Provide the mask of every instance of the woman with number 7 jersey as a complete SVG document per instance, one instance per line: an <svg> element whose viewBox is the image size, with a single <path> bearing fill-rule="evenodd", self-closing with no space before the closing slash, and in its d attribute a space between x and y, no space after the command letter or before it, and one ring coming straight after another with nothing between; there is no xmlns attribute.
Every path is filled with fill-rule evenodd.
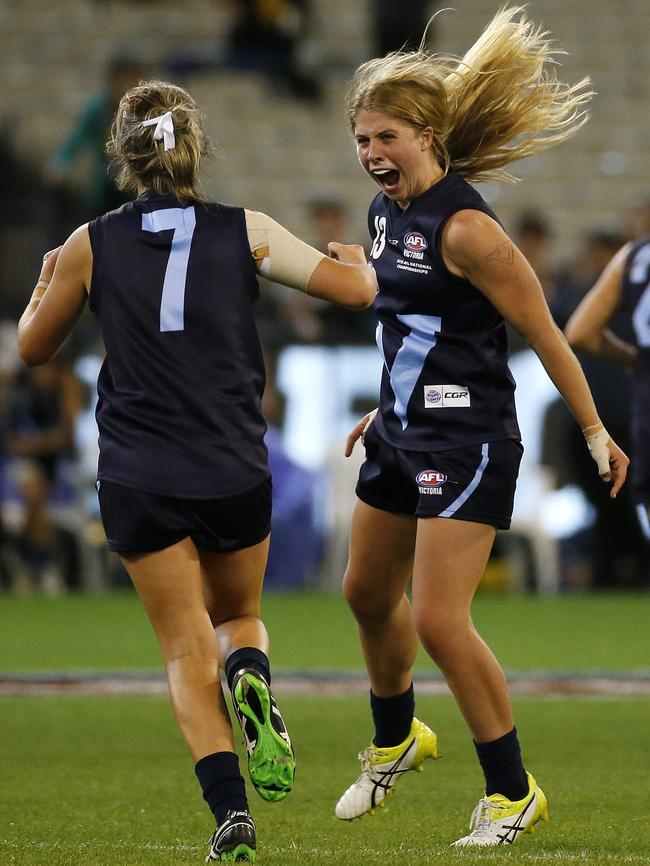
<svg viewBox="0 0 650 866"><path fill-rule="evenodd" d="M217 823L207 860L255 860L256 838L219 677L223 667L245 741L251 782L265 801L281 801L292 788L295 762L291 741L271 691L267 632L260 618L260 599L269 545L271 482L264 439L266 426L260 407L265 375L253 313L259 273L294 288L353 309L368 308L376 294L376 279L361 247L331 243L329 258L302 242L264 214L204 201L198 189L198 170L207 146L200 113L193 99L179 87L154 80L129 89L119 104L108 146L121 188L137 192L137 199L78 228L61 247L46 255L36 288L18 326L19 351L27 365L45 364L57 351L81 314L87 297L101 324L107 354L98 381L99 466L97 488L109 548L119 553L147 611L161 647L174 712L195 763L196 776Z"/></svg>
<svg viewBox="0 0 650 866"><path fill-rule="evenodd" d="M395 53L363 64L354 74L345 104L360 163L381 190L370 206L369 226L374 239L371 256L379 282L377 343L384 359L379 410L360 420L347 439L347 455L360 437L367 453L359 477L344 592L356 619L370 680L374 739L361 753L361 773L336 803L336 815L346 821L374 810L408 769L421 769L425 758L437 756L437 735L414 716L412 673L419 639L446 679L471 732L485 779L485 793L472 813L469 831L454 843L459 847L511 844L548 814L546 797L523 765L504 672L472 623L470 607L498 530L509 528L522 449L515 410L514 383L507 364L506 319L529 341L580 425L603 480L612 482L611 495L615 497L624 481L629 460L603 428L579 363L552 319L535 273L504 231L493 211L468 181L512 179L503 167L567 138L585 123L588 79L572 86L561 83L546 63L552 52L544 34L523 16L521 8L503 8L463 59L428 55L425 51ZM404 593L412 580L412 601Z"/></svg>

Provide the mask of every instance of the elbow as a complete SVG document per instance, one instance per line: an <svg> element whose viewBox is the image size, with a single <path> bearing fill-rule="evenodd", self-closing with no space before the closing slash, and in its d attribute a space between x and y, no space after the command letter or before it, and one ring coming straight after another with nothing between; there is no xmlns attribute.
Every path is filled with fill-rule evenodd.
<svg viewBox="0 0 650 866"><path fill-rule="evenodd" d="M27 367L35 367L45 363L50 359L42 357L36 353L28 351L21 351L20 354L21 359Z"/></svg>
<svg viewBox="0 0 650 866"><path fill-rule="evenodd" d="M41 365L50 360L52 356L44 352L41 347L29 340L19 333L18 340L18 349L19 355L24 364L29 367L33 367Z"/></svg>
<svg viewBox="0 0 650 866"><path fill-rule="evenodd" d="M372 268L368 268L369 273L365 273L363 282L350 300L349 307L354 310L361 311L371 307L376 297L378 289L375 273Z"/></svg>
<svg viewBox="0 0 650 866"><path fill-rule="evenodd" d="M347 305L349 309L357 311L362 311L371 307L374 301L376 295L376 291L371 293L365 292L348 304Z"/></svg>
<svg viewBox="0 0 650 866"><path fill-rule="evenodd" d="M588 334L583 331L569 322L564 332L565 337L570 347L575 351L583 351L592 354L597 354L599 346L599 340L597 335Z"/></svg>
<svg viewBox="0 0 650 866"><path fill-rule="evenodd" d="M580 348L580 344L581 336L578 330L574 325L570 319L564 329L563 333L568 343L573 349Z"/></svg>

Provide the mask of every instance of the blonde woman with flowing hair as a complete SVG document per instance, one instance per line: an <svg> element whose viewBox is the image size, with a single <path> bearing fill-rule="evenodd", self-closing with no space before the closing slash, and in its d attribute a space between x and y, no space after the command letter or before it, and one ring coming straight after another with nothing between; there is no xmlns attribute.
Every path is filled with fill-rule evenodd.
<svg viewBox="0 0 650 866"><path fill-rule="evenodd" d="M509 370L505 320L511 323L534 349L582 429L598 471L615 497L625 480L628 458L606 434L579 364L551 317L537 276L470 181L511 180L510 163L568 139L587 121L588 78L570 86L558 80L547 36L517 8L502 8L463 59L433 56L425 52L396 53L364 63L354 75L345 102L360 164L381 189L370 206L371 258L379 283L377 344L384 358L379 408L358 422L347 439L348 456L359 438L367 451L358 482L344 592L356 620L370 681L370 703L376 735L361 755L361 775L340 797L335 812L343 821L358 817L380 805L402 774L437 756L437 735L414 716L412 670L419 641L444 675L471 732L485 779L485 793L472 814L469 833L456 841L457 847L511 844L548 814L546 797L523 763L505 677L496 658L473 626L470 607L498 530L509 528L522 449L514 402L515 385ZM411 581L412 601L405 593Z"/></svg>

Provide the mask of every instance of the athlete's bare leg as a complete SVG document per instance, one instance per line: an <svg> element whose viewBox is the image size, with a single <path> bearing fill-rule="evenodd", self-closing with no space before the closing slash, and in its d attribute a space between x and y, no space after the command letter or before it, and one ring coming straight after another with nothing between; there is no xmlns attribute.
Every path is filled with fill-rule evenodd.
<svg viewBox="0 0 650 866"><path fill-rule="evenodd" d="M270 535L261 542L248 548L229 553L216 553L200 550L199 554L205 600L216 634L220 663L222 667L231 652L243 647L255 647L268 654L269 642L267 631L260 617L262 592L270 541Z"/></svg>
<svg viewBox="0 0 650 866"><path fill-rule="evenodd" d="M361 644L369 674L371 690L378 697L394 696L405 692L411 684L411 671L417 652L418 643L410 605L404 591L411 577L417 523L415 518L381 511L357 500L351 526L349 559L343 586L345 596L357 621Z"/></svg>
<svg viewBox="0 0 650 866"><path fill-rule="evenodd" d="M218 655L214 631L204 600L202 575L198 551L191 539L187 538L177 544L157 552L122 556L122 560L146 609L162 650L172 703L178 724L195 761L217 752L234 752L233 735L220 684Z"/></svg>
<svg viewBox="0 0 650 866"><path fill-rule="evenodd" d="M470 606L484 570L495 538L495 529L483 524L440 518L417 519L383 512L358 500L353 518L350 543L350 558L344 582L344 592L357 621L372 690L378 696L396 695L405 691L411 683L411 670L417 651L417 636L443 673L476 740L480 742L495 740L512 729L514 724L505 676L494 655L476 631L471 619ZM413 612L404 592L412 572L413 578Z"/></svg>
<svg viewBox="0 0 650 866"><path fill-rule="evenodd" d="M470 612L471 603L486 565L495 536L495 529L484 524L444 518L418 519L417 539L413 575L413 613L417 632L426 650L442 671L475 739L480 742L493 741L512 730L514 724L505 674L490 649L474 628Z"/></svg>

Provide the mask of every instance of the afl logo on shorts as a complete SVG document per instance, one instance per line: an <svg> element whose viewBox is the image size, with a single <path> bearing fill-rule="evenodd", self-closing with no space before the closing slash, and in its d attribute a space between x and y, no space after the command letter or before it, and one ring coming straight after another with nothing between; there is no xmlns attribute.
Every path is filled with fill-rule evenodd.
<svg viewBox="0 0 650 866"><path fill-rule="evenodd" d="M447 476L444 474L435 470L422 470L416 477L416 483L421 486L430 487L439 487L446 482Z"/></svg>
<svg viewBox="0 0 650 866"><path fill-rule="evenodd" d="M428 248L428 244L424 236L418 232L408 232L404 237L404 244L408 249L413 251L422 252Z"/></svg>

